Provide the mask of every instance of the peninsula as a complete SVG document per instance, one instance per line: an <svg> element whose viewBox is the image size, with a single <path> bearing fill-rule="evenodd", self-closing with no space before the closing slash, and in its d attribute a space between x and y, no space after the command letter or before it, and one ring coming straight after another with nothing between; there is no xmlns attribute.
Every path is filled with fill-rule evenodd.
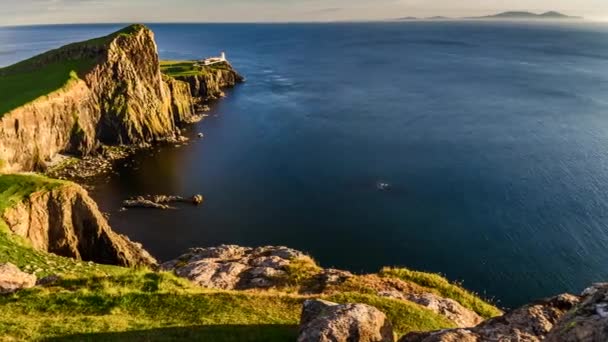
<svg viewBox="0 0 608 342"><path fill-rule="evenodd" d="M0 227L0 340L115 340L304 341L487 341L502 340L561 341L595 332L599 341L606 338L606 322L595 312L606 305L607 285L594 285L580 295L565 294L540 300L506 312L484 298L439 275L397 267L386 267L373 274L354 274L348 271L321 267L306 253L282 246L246 247L230 245L189 249L175 259L158 262L142 245L114 232L95 203L81 186L70 181L53 179L42 174L59 154L71 154L75 159L106 154L127 146L138 148L180 138L180 127L199 119L208 100L223 96L222 88L234 86L244 80L225 59L208 64L195 61L159 61L153 33L144 25L133 25L108 36L62 47L0 70Z"/></svg>

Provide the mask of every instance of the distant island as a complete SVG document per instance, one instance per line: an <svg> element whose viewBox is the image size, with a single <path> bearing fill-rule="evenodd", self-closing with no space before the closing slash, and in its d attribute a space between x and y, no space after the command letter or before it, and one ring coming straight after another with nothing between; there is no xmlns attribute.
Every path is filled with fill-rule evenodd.
<svg viewBox="0 0 608 342"><path fill-rule="evenodd" d="M469 19L542 19L540 20L547 19L553 20L558 19L584 19L581 17L574 16L570 16L554 11L550 11L538 14L532 12L522 11L509 11L487 16L477 17L473 17Z"/></svg>
<svg viewBox="0 0 608 342"><path fill-rule="evenodd" d="M492 19L501 20L579 20L584 19L583 17L566 15L556 11L549 11L539 14L526 11L508 11L492 15L473 17L468 17L454 18L442 16L435 16L424 18L419 18L411 16L402 17L395 20L399 21L420 20L494 20Z"/></svg>

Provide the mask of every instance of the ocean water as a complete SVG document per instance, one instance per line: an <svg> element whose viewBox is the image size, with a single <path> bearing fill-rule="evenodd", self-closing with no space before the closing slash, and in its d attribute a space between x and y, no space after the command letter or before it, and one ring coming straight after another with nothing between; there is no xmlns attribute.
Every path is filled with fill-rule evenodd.
<svg viewBox="0 0 608 342"><path fill-rule="evenodd" d="M226 51L231 62L249 80L212 105L211 117L187 130L192 139L186 147L160 147L140 154L118 167L118 175L102 180L92 194L109 214L114 228L140 241L162 261L175 257L190 247L229 243L247 245L282 244L309 252L324 266L372 273L386 264L442 273L510 308L533 299L567 291L579 291L591 282L608 279L608 26L596 24L548 24L453 22L409 22L405 23L153 25L162 59L194 59ZM67 26L0 28L0 65L6 65L62 44L110 33L122 25L79 25ZM183 206L173 211L132 210L119 212L120 202L129 196L148 193L203 194L206 200L202 207ZM392 184L391 191L378 191L378 181ZM194 138L199 131L206 135L202 140Z"/></svg>

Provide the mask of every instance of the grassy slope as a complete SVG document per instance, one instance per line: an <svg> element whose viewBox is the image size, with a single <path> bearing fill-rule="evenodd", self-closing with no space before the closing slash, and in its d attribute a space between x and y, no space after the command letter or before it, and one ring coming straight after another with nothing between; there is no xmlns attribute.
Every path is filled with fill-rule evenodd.
<svg viewBox="0 0 608 342"><path fill-rule="evenodd" d="M208 73L213 70L222 69L227 69L228 65L225 63L219 63L208 66L202 66L196 65L196 61L183 60L179 61L171 60L165 60L160 62L161 72L166 75L172 77L178 77L189 76L204 75Z"/></svg>
<svg viewBox="0 0 608 342"><path fill-rule="evenodd" d="M81 76L93 67L98 61L94 58L65 59L57 60L53 57L67 50L94 48L108 43L117 36L131 34L141 28L141 25L133 25L107 36L65 46L42 54L10 66L0 69L0 117L5 114L40 97L47 95L66 86L71 81Z"/></svg>
<svg viewBox="0 0 608 342"><path fill-rule="evenodd" d="M438 274L415 271L404 268L383 268L380 273L381 276L392 277L415 283L427 289L432 292L444 297L454 299L462 305L476 312L481 316L485 318L489 318L501 315L503 313L494 306L483 300L475 294L457 285L451 283L445 278Z"/></svg>
<svg viewBox="0 0 608 342"><path fill-rule="evenodd" d="M50 287L39 287L0 297L0 340L69 340L73 341L192 340L229 341L291 341L295 339L302 302L308 297L290 289L308 280L319 269L311 262L294 263L285 289L268 291L218 291L199 288L169 273L156 273L146 269L139 270L82 262L33 250L26 242L10 233L6 225L0 219L0 262L11 262L23 269L40 277L57 274L64 279ZM370 304L385 312L392 321L398 336L411 331L435 330L455 326L449 320L415 304L376 296L372 293L349 291L321 297L328 300L341 303L354 302ZM0 175L0 212L26 198L35 191L53 189L67 183L33 175ZM422 285L452 296L443 282L435 283L426 280ZM432 274L416 273L416 277L409 276L412 282L422 283L423 274L434 279ZM402 273L387 269L382 274L387 277L391 271L399 278L406 278Z"/></svg>

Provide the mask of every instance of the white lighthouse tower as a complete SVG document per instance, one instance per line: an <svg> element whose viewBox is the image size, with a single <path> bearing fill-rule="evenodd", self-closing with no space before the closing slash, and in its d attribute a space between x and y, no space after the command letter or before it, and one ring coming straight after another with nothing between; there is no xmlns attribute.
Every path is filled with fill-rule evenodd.
<svg viewBox="0 0 608 342"><path fill-rule="evenodd" d="M223 50L221 53L220 59L222 62L226 62L227 61L226 54Z"/></svg>

